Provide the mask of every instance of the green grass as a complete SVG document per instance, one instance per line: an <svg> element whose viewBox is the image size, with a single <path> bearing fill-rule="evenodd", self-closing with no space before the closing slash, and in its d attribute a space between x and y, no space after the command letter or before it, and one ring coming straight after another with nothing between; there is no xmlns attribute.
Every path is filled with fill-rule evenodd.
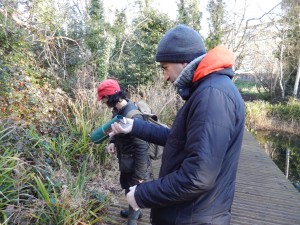
<svg viewBox="0 0 300 225"><path fill-rule="evenodd" d="M260 84L254 83L256 82L250 82L237 80L236 79L235 84L239 90L242 95L244 100L246 101L263 100L267 101L270 100L270 93L263 89Z"/></svg>
<svg viewBox="0 0 300 225"><path fill-rule="evenodd" d="M30 171L26 162L21 159L19 154L14 153L13 149L5 148L0 149L0 211L0 222L5 220L11 216L12 211L6 209L12 209L15 207L20 208L24 204L26 204L31 196L30 187L31 185L30 180Z"/></svg>
<svg viewBox="0 0 300 225"><path fill-rule="evenodd" d="M103 149L105 145L93 145L89 139L88 134L92 130L91 119L86 109L79 111L70 118L62 128L63 132L56 136L41 135L35 126L24 127L11 126L0 121L0 191L0 223L6 224L10 224L14 221L19 220L29 224L51 224L74 225L80 222L90 224L94 224L108 219L105 214L105 210L110 198L107 194L95 191L91 195L87 187L93 178L99 170L95 168L107 157ZM102 196L100 199L92 195Z"/></svg>
<svg viewBox="0 0 300 225"><path fill-rule="evenodd" d="M75 178L71 175L71 171L68 171L70 178L63 188L58 188L51 185L43 180L38 176L34 175L34 179L36 183L36 189L40 200L43 207L40 207L32 216L37 219L35 224L55 224L59 225L70 224L76 224L80 222L88 222L88 224L94 224L105 219L105 215L102 211L106 206L108 200L101 201L91 198L83 198L90 195L84 192L87 184L91 177L91 171L87 171L87 160L85 160Z"/></svg>
<svg viewBox="0 0 300 225"><path fill-rule="evenodd" d="M293 98L291 98L285 103L279 103L271 105L269 112L270 116L274 117L281 120L285 121L289 123L294 123L292 122L300 123L300 103L297 99Z"/></svg>
<svg viewBox="0 0 300 225"><path fill-rule="evenodd" d="M243 81L237 80L234 82L237 87L241 92L246 93L258 93L258 88L260 88L260 85L256 84L258 83L253 82Z"/></svg>

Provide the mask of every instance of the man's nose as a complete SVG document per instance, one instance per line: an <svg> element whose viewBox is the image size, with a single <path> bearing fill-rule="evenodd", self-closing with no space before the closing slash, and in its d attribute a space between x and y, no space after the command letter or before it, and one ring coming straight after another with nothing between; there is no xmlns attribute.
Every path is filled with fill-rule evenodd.
<svg viewBox="0 0 300 225"><path fill-rule="evenodd" d="M164 80L167 81L169 80L169 77L167 73L164 73Z"/></svg>

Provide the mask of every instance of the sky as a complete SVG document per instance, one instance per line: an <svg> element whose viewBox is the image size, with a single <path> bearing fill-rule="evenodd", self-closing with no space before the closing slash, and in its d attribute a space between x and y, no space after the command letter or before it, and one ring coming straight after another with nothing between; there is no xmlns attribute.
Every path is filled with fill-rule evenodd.
<svg viewBox="0 0 300 225"><path fill-rule="evenodd" d="M226 0L226 4L231 11L233 11L234 5L234 1L236 2L237 9L244 8L245 1L246 1L246 19L255 18L259 18L265 13L269 11L281 1L281 0ZM176 0L153 0L153 7L162 12L168 14L171 19L175 19L177 14L177 7ZM109 17L112 16L115 8L124 9L126 6L129 10L134 4L135 0L103 0L106 10L107 14L112 14L107 16ZM201 25L205 34L208 30L208 26L207 19L208 15L206 11L206 8L208 0L199 0L199 7L203 14ZM277 7L278 10L281 7Z"/></svg>

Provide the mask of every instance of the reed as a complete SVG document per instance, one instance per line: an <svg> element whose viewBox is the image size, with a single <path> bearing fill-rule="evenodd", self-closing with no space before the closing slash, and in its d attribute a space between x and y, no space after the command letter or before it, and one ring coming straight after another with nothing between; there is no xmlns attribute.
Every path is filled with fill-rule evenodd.
<svg viewBox="0 0 300 225"><path fill-rule="evenodd" d="M30 190L30 172L28 168L28 164L20 158L20 155L15 153L13 149L3 147L0 151L0 221L5 221L8 223L10 218L16 213L16 209L21 208L28 203L28 199L32 197Z"/></svg>
<svg viewBox="0 0 300 225"><path fill-rule="evenodd" d="M105 201L100 201L96 199L88 198L90 195L85 192L86 185L89 180L91 171L87 171L87 161L84 161L79 171L76 175L77 177L72 176L69 170L68 173L70 176L67 183L62 188L58 188L49 184L47 181L46 183L38 176L34 175L33 177L36 183L36 188L39 197L37 201L41 207L37 208L33 214L32 212L32 217L36 219L35 224L60 224L64 225L85 224L85 223L92 224L106 220L104 212L107 202Z"/></svg>
<svg viewBox="0 0 300 225"><path fill-rule="evenodd" d="M132 101L135 102L139 100L143 100L148 103L152 110L159 118L162 122L170 126L171 126L178 110L182 106L183 102L172 85L167 84L162 81L163 80L159 80L151 85L145 86L139 86L135 89L128 87L129 95Z"/></svg>

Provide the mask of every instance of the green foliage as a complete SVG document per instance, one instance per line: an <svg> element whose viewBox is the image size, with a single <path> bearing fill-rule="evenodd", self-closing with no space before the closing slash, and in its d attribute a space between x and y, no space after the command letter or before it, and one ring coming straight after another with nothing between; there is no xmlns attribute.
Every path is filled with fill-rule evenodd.
<svg viewBox="0 0 300 225"><path fill-rule="evenodd" d="M6 221L7 222L12 215L16 213L16 210L22 209L24 205L30 204L32 197L32 192L31 188L32 184L31 179L32 169L29 163L26 162L22 157L21 153L17 152L15 147L9 142L15 142L14 132L16 132L15 127L0 124L0 181L0 222Z"/></svg>
<svg viewBox="0 0 300 225"><path fill-rule="evenodd" d="M208 50L213 48L220 44L222 40L222 38L224 34L222 28L222 26L224 22L225 6L225 2L222 0L210 0L208 3L207 9L209 13L210 17L209 18L209 26L210 30L208 36L208 37L205 41L206 46Z"/></svg>
<svg viewBox="0 0 300 225"><path fill-rule="evenodd" d="M119 39L118 44L114 50L115 53L110 61L117 61L117 64L112 64L109 73L120 79L122 83L127 85L130 84L135 86L139 84L146 84L149 82L153 82L158 77L158 69L155 63L155 59L156 47L164 33L171 27L171 23L167 16L156 11L148 7L133 23L133 26L136 27L132 35L128 36L125 40Z"/></svg>
<svg viewBox="0 0 300 225"><path fill-rule="evenodd" d="M270 110L269 114L271 115L269 116L275 117L277 118L288 122L291 123L293 122L300 123L300 104L298 100L294 98L290 98L287 103L284 104L280 103L272 105L269 110Z"/></svg>
<svg viewBox="0 0 300 225"><path fill-rule="evenodd" d="M26 51L28 44L25 39L25 31L15 26L11 18L7 18L2 14L0 12L0 24L3 24L2 26L0 25L0 87L1 85L0 92L0 115L6 113L8 109L8 97L13 90L12 84L14 83L14 73L19 70L19 68L23 66L25 61L27 60Z"/></svg>
<svg viewBox="0 0 300 225"><path fill-rule="evenodd" d="M21 29L14 24L12 19L10 18L4 17L6 16L0 13L0 25L1 23L0 30L0 56L2 61L8 54L9 54L15 51L19 51L26 46L25 36L24 36L27 32L22 29Z"/></svg>
<svg viewBox="0 0 300 225"><path fill-rule="evenodd" d="M297 72L298 64L300 49L300 45L298 40L300 39L300 28L299 30L300 22L300 16L299 18L300 10L300 2L297 0L283 0L281 6L282 6L283 16L281 20L279 21L281 29L280 32L281 41L278 49L275 53L276 57L281 61L283 67L282 69L284 77L286 77L287 81L287 85L293 86L294 85ZM287 95L292 95L292 91L286 90L289 91Z"/></svg>
<svg viewBox="0 0 300 225"><path fill-rule="evenodd" d="M299 24L300 26L300 19L299 15L300 11L300 2L297 0L284 0L282 3L282 8L284 13L283 22L285 26L282 31L286 32L286 38L285 43L283 43L285 46L285 53L288 58L289 56L289 59L293 59L294 63L296 62L299 57L300 45L298 41L300 37Z"/></svg>
<svg viewBox="0 0 300 225"><path fill-rule="evenodd" d="M18 161L20 161L20 159L14 154L12 150L8 149L4 149L0 151L0 177L1 181L0 186L0 221L2 220L5 215L5 210L8 205L16 203L18 198L18 191L15 187L15 185L16 181L15 181L13 176L13 172L17 167Z"/></svg>
<svg viewBox="0 0 300 225"><path fill-rule="evenodd" d="M258 84L255 82L242 81L238 79L234 82L238 89L243 93L250 93L257 92L257 89L259 84Z"/></svg>
<svg viewBox="0 0 300 225"><path fill-rule="evenodd" d="M104 160L105 154L103 150L105 143L94 146L91 142L89 135L95 127L99 126L104 123L108 119L110 115L99 115L99 113L95 111L95 105L91 105L91 99L88 99L88 95L79 97L74 101L70 101L68 102L71 112L71 116L69 117L66 115L62 115L65 119L66 125L64 129L66 131L62 133L57 137L53 138L51 142L52 149L59 155L69 161L77 160L81 158L85 155L89 155L94 158L100 161Z"/></svg>
<svg viewBox="0 0 300 225"><path fill-rule="evenodd" d="M104 15L104 8L102 0L92 0L91 5L89 9L89 17L87 22L88 28L86 33L85 40L86 44L91 52L92 53L91 64L96 66L96 76L97 80L102 80L106 78L108 74L107 72L108 68L107 62L109 58L111 49L111 38L106 33L106 28L107 26L105 22Z"/></svg>
<svg viewBox="0 0 300 225"><path fill-rule="evenodd" d="M178 14L177 23L185 24L193 28L197 31L199 32L201 28L201 24L200 22L202 17L202 13L201 13L199 8L199 4L198 0L179 0L181 1L177 2L178 10Z"/></svg>
<svg viewBox="0 0 300 225"><path fill-rule="evenodd" d="M266 100L264 101L270 100L270 94L264 90L260 84L258 84L255 82L242 81L238 79L234 81L235 85L236 85L245 101L262 100Z"/></svg>
<svg viewBox="0 0 300 225"><path fill-rule="evenodd" d="M61 154L57 154L59 149L53 148L52 142L47 140L39 135L33 127L29 129L24 130L5 124L0 126L0 142L1 146L0 151L0 222L6 220L9 222L15 220L30 221L35 224L61 224L72 225L81 222L87 222L94 225L97 222L106 220L103 211L109 199L107 195L100 193L96 194L104 197L99 200L86 190L89 181L94 175L94 169L88 165L93 164L93 159L86 153L82 155L82 159L78 159L74 161L67 157L63 158ZM60 167L60 165L66 179L54 176L52 169ZM71 144L65 148L70 149L74 140L68 142L57 142L58 146ZM17 210L22 212L24 213L16 213ZM26 211L27 206L30 210Z"/></svg>
<svg viewBox="0 0 300 225"><path fill-rule="evenodd" d="M64 14L65 12L63 8L58 8L61 7L57 2L50 0L38 0L33 3L32 11L31 11L35 16L35 24L44 29L45 30L53 31L57 32L57 31L61 30L62 27L64 23Z"/></svg>
<svg viewBox="0 0 300 225"><path fill-rule="evenodd" d="M34 175L34 179L36 183L36 188L40 198L43 202L45 206L36 211L33 216L37 218L36 224L70 224L68 225L76 224L80 222L89 221L89 224L94 224L105 219L101 216L101 211L105 205L105 202L101 202L93 200L89 201L86 203L79 203L80 205L76 207L76 202L71 201L75 197L80 199L82 193L88 179L86 172L86 160L82 166L75 183L73 187L72 185L68 193L60 196L57 192L54 187L46 187L44 183L40 177Z"/></svg>
<svg viewBox="0 0 300 225"><path fill-rule="evenodd" d="M128 42L130 42L130 37L126 32L126 15L123 11L119 12L118 9L115 14L116 19L114 23L111 27L111 31L113 36L115 37L115 41L114 46L112 49L109 66L109 74L110 74L119 78L120 80L125 79L128 75L126 71L128 62L130 61L129 56L130 49L127 49Z"/></svg>

